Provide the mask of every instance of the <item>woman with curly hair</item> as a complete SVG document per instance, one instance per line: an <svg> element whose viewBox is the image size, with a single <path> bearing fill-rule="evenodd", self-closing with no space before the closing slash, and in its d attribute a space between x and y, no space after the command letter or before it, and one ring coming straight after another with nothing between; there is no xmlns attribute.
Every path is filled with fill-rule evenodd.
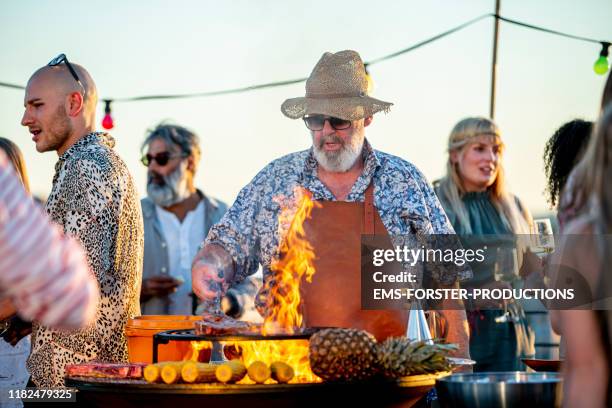
<svg viewBox="0 0 612 408"><path fill-rule="evenodd" d="M551 264L556 266L551 272L551 279L558 277L562 280L562 267L577 272L588 282L593 297L592 303L580 306L574 310L551 310L551 321L563 333L567 348L564 366L564 407L583 406L595 407L612 406L612 383L609 376L612 371L612 277L610 266L612 259L612 186L608 179L612 173L612 106L608 105L598 122L580 164L583 170L582 191L586 192L583 208L578 215L567 224L559 241L558 250L553 253Z"/></svg>
<svg viewBox="0 0 612 408"><path fill-rule="evenodd" d="M567 180L564 188L558 190L558 216L560 227L562 230L564 225L574 218L578 216L585 205L585 198L590 195L589 185L586 179L587 168L589 163L577 157L576 162L578 162L567 177ZM600 111L603 113L612 103L612 73L609 74L605 84L600 105ZM582 143L586 145L588 140ZM579 156L578 152L574 153Z"/></svg>
<svg viewBox="0 0 612 408"><path fill-rule="evenodd" d="M553 207L558 206L558 216L560 225L564 226L568 218L572 218L581 205L582 200L578 197L573 197L562 192L569 179L569 186L573 184L574 178L569 175L581 158L588 143L592 130L593 122L576 119L561 126L546 143L544 155L545 170L547 179L546 191L548 195L549 204Z"/></svg>

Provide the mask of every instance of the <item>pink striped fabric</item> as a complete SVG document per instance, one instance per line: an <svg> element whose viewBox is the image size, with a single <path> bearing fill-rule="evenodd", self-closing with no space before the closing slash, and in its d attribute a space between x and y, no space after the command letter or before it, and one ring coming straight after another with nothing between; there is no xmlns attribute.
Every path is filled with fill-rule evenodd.
<svg viewBox="0 0 612 408"><path fill-rule="evenodd" d="M60 229L49 221L47 217L26 192L20 182L5 154L0 150L0 293L11 297L20 315L26 319L39 321L44 325L57 328L72 329L82 327L94 321L99 297L98 283L89 268L83 250L75 240L63 234Z"/></svg>

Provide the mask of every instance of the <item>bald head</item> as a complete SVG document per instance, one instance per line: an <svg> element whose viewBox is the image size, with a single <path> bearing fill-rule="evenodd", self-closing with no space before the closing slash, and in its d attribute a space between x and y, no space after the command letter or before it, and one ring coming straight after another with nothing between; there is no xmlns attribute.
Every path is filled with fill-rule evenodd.
<svg viewBox="0 0 612 408"><path fill-rule="evenodd" d="M95 111L98 99L96 85L88 71L80 65L74 63L70 63L79 78L79 82L75 79L66 64L64 63L54 66L44 66L37 70L31 77L28 82L28 88L34 83L45 87L52 90L58 97L63 97L73 92L77 92L83 95L84 110L89 113Z"/></svg>
<svg viewBox="0 0 612 408"><path fill-rule="evenodd" d="M46 66L37 70L29 80L26 88L24 102L25 111L21 124L28 127L39 152L54 150L61 154L81 137L95 130L95 117L97 101L97 92L95 84L88 72L81 66L77 64L71 64L78 76L78 80L73 76L65 62L56 66Z"/></svg>

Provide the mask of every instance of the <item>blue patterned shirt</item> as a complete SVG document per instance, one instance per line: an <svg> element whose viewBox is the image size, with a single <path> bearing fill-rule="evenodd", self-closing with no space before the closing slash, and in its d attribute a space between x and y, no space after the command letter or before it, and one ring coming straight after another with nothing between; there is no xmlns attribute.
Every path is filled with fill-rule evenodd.
<svg viewBox="0 0 612 408"><path fill-rule="evenodd" d="M259 172L251 182L241 190L234 203L219 223L212 227L205 243L219 245L229 252L235 263L234 280L239 281L256 272L261 263L265 282L269 279L269 266L278 256L279 243L287 227L279 226L278 219L282 204L286 206L295 205L294 192L295 187L303 187L311 192L313 200L336 201L335 197L317 176L317 163L311 148L304 151L289 154L272 162ZM372 181L374 186L374 203L389 234L393 236L402 236L418 234L455 234L453 229L434 191L421 172L412 164L398 157L372 149L367 139L364 144L364 168L345 201L350 202L364 202L365 191ZM471 277L470 269L446 274L433 271L432 275L436 281L446 284Z"/></svg>

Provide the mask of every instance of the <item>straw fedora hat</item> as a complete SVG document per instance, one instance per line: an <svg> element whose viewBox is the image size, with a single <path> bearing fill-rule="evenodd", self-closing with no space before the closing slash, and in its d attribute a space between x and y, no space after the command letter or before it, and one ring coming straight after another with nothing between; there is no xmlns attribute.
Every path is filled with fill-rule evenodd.
<svg viewBox="0 0 612 408"><path fill-rule="evenodd" d="M297 119L310 114L321 114L348 120L356 120L371 116L375 113L381 111L388 112L392 103L382 101L371 97L367 95L368 82L363 61L357 52L350 50L346 50L335 53L326 52L317 63L306 82L306 96L288 99L281 105L281 110L288 118Z"/></svg>

